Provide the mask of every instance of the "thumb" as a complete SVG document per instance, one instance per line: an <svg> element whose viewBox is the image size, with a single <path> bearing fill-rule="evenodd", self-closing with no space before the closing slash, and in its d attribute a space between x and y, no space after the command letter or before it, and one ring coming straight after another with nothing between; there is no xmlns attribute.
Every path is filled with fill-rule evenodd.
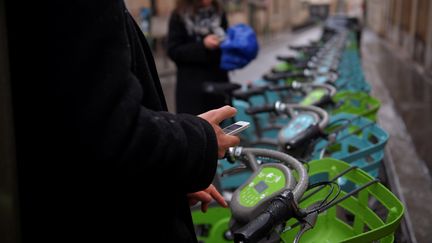
<svg viewBox="0 0 432 243"><path fill-rule="evenodd" d="M214 110L213 109L214 113L213 119L214 123L218 124L222 122L224 120L235 116L237 112L237 110L233 107L227 105L218 109Z"/></svg>

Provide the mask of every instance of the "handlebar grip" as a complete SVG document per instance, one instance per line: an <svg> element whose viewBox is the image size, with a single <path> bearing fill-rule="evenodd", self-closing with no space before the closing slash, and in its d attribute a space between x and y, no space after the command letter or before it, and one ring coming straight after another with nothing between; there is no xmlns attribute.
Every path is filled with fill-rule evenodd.
<svg viewBox="0 0 432 243"><path fill-rule="evenodd" d="M278 225L282 223L295 216L295 210L290 202L295 199L291 191L287 191L273 199L268 208L256 218L238 230L234 232L234 242L257 242L261 239L270 234L272 229Z"/></svg>
<svg viewBox="0 0 432 243"><path fill-rule="evenodd" d="M291 78L297 78L302 77L304 76L303 72L294 72L291 71L287 72L275 72L264 74L262 78L265 80L267 80L273 82L277 82L277 81L286 79Z"/></svg>
<svg viewBox="0 0 432 243"><path fill-rule="evenodd" d="M308 68L307 67L309 60L304 60L306 61L301 61L297 63L294 63L295 68L302 69Z"/></svg>
<svg viewBox="0 0 432 243"><path fill-rule="evenodd" d="M234 242L238 243L239 242L245 242L243 243L252 242L256 242L267 235L272 229L274 224L273 221L272 215L268 212L264 212L263 214L259 215L256 219L252 221L244 227L234 233Z"/></svg>
<svg viewBox="0 0 432 243"><path fill-rule="evenodd" d="M261 106L250 107L244 112L249 115L254 115L260 113L271 112L275 111L275 107L274 104L268 104Z"/></svg>
<svg viewBox="0 0 432 243"><path fill-rule="evenodd" d="M231 94L232 92L241 88L241 85L234 83L214 82L204 82L202 86L203 87L203 91L209 94L223 94L221 95L227 94Z"/></svg>
<svg viewBox="0 0 432 243"><path fill-rule="evenodd" d="M277 60L283 61L289 63L294 63L298 61L298 58L294 56L277 56Z"/></svg>
<svg viewBox="0 0 432 243"><path fill-rule="evenodd" d="M289 46L289 50L290 49L297 51L314 51L319 49L319 47L318 46L308 45L305 45L301 46Z"/></svg>
<svg viewBox="0 0 432 243"><path fill-rule="evenodd" d="M233 97L239 99L247 101L251 96L260 95L264 94L266 87L255 87L245 90L237 90L233 92Z"/></svg>
<svg viewBox="0 0 432 243"><path fill-rule="evenodd" d="M277 91L292 90L296 89L296 88L292 86L294 85L273 85L275 86L271 86L270 85L269 90L273 91Z"/></svg>
<svg viewBox="0 0 432 243"><path fill-rule="evenodd" d="M311 46L305 45L289 45L288 48L294 50L300 50L309 48Z"/></svg>

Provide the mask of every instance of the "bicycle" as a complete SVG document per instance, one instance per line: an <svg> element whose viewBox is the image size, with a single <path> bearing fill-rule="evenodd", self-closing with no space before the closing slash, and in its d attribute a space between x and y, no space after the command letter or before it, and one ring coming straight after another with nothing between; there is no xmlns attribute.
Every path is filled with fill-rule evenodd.
<svg viewBox="0 0 432 243"><path fill-rule="evenodd" d="M298 242L304 239L305 242L323 241L340 242L370 242L378 239L384 242L392 242L394 233L403 215L404 207L398 199L376 179L371 177L361 170L338 160L330 159L317 160L308 163L308 174L304 165L284 153L262 149L238 148L233 148L230 153L233 159L240 160L255 171L250 178L240 187L235 191L230 202L230 213L228 209L214 208L208 210L216 217L210 218L204 217L197 211L193 211L193 218L196 226L200 241L211 242L273 242ZM339 188L336 182L340 178L345 178L361 186L350 192L345 192ZM377 215L369 205L370 200L375 200L388 210L384 220ZM307 178L325 173L330 179L307 185ZM343 208L345 215L336 212L339 208ZM290 167L294 168L295 172L291 171ZM277 161L283 163L271 163Z"/></svg>

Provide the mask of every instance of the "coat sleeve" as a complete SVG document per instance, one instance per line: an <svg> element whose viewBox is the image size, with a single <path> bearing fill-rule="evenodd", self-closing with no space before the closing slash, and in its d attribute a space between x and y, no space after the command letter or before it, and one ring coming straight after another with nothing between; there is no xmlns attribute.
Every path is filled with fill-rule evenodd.
<svg viewBox="0 0 432 243"><path fill-rule="evenodd" d="M170 18L169 23L168 33L167 48L168 54L171 59L178 64L192 64L207 65L211 63L219 63L220 50L210 50L205 47L203 42L197 42L192 39L188 34L183 21L179 15L175 13L173 13Z"/></svg>
<svg viewBox="0 0 432 243"><path fill-rule="evenodd" d="M98 166L138 180L153 173L163 173L165 181L186 192L201 190L210 184L216 170L217 156L217 141L211 125L201 118L189 115L177 115L162 111L155 111L154 107L148 107L144 101L149 97L158 98L155 83L159 81L152 76L148 65L154 60L145 60L136 64L139 59L140 46L131 45L132 39L127 33L127 24L125 11L119 1L98 1L97 5L83 0L80 4L72 4L62 13L64 21L60 23L52 22L49 27L52 33L47 43L50 49L48 56L50 71L44 82L49 82L47 94L57 101L49 104L51 108L45 107L56 111L56 116L50 115L53 124L52 129L58 128L60 133L57 141L73 144L73 148L62 147L65 153L86 155L86 161L91 161ZM79 12L79 17L74 15Z"/></svg>
<svg viewBox="0 0 432 243"><path fill-rule="evenodd" d="M111 136L107 133L108 138L102 140L107 141L112 141L113 143L103 147L104 150L120 151L123 158L119 161L125 161L131 175L138 177L149 171L160 172L165 171L166 177L172 185L181 185L186 192L191 192L201 190L207 187L211 182L216 171L217 151L217 141L212 127L204 120L194 116L185 114L174 115L167 112L155 112L140 106L137 116L130 124L125 124L127 128L121 137ZM121 110L118 116L123 117Z"/></svg>

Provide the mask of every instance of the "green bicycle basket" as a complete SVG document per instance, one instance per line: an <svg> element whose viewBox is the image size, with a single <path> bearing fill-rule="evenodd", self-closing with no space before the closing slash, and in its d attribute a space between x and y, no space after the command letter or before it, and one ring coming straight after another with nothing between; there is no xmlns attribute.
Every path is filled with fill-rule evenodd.
<svg viewBox="0 0 432 243"><path fill-rule="evenodd" d="M206 213L203 213L197 208L192 209L192 217L198 241L206 243L213 243L234 242L229 240L228 240L226 236L229 231L229 223L231 215L231 212L229 208L223 208L217 205L213 205L209 207Z"/></svg>
<svg viewBox="0 0 432 243"><path fill-rule="evenodd" d="M404 212L404 207L397 197L384 186L379 183L374 183L358 193L357 196L352 196L342 201L335 206L331 207L319 215L315 226L304 234L301 238L300 242L316 243L320 242L356 242L360 243L377 241L386 243L394 241L394 234L398 227ZM331 179L351 166L343 161L328 158L309 162L309 174L312 178L317 175L326 174ZM358 169L353 169L342 177L360 186L370 182L375 179L362 170ZM328 194L330 189L326 187L300 203L300 208L305 208L323 200ZM281 234L281 236L284 242L292 242L299 230L299 225ZM296 221L291 219L286 225L293 225ZM346 192L342 191L338 198L346 195ZM304 196L308 194L307 191Z"/></svg>
<svg viewBox="0 0 432 243"><path fill-rule="evenodd" d="M328 109L332 114L337 114L342 112L349 113L366 117L373 121L377 121L376 120L377 113L381 105L380 101L364 92L346 91L341 91L333 96L333 100L336 105Z"/></svg>

